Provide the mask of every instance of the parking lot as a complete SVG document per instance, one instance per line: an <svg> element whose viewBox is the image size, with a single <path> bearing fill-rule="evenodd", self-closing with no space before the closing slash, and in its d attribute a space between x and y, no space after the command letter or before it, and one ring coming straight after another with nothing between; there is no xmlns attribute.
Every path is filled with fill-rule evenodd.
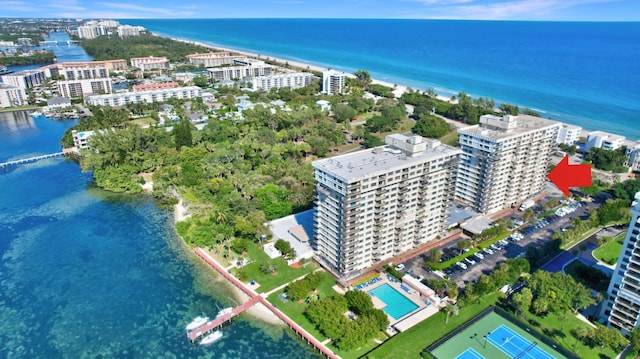
<svg viewBox="0 0 640 359"><path fill-rule="evenodd" d="M484 258L480 259L474 256L468 258L476 263L463 262L467 269L463 269L455 264L440 274L449 275L450 279L456 281L460 287L464 287L467 283L475 281L483 274L490 274L498 264L505 261L509 258L516 258L524 255L528 246L532 245L539 246L552 238L552 234L571 227L572 219L578 217L584 219L588 218L590 209L597 208L601 203L599 199L592 202L582 202L578 204L562 206L567 209L558 213L563 215L551 215L542 220L535 220L530 223L526 223L517 230L522 235L520 240L507 239L501 243L497 243L493 253L480 252ZM425 278L442 279L438 273L427 271L423 266L427 259L429 253L424 253L403 262L404 270L415 277L421 276ZM457 246L457 241L470 237L460 236L437 248L442 252L443 260L456 256L460 251ZM508 218L515 219L521 219L522 213L514 210ZM534 208L540 214L542 210L539 205Z"/></svg>

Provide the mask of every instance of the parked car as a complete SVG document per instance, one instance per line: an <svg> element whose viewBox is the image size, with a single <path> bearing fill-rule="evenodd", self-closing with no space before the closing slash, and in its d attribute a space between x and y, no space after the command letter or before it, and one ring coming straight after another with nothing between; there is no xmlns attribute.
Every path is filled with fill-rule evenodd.
<svg viewBox="0 0 640 359"><path fill-rule="evenodd" d="M419 281L421 281L425 278L424 277L423 275L419 275L415 278Z"/></svg>
<svg viewBox="0 0 640 359"><path fill-rule="evenodd" d="M399 264L395 267L396 272L397 271L401 271L405 269L405 265L401 263Z"/></svg>

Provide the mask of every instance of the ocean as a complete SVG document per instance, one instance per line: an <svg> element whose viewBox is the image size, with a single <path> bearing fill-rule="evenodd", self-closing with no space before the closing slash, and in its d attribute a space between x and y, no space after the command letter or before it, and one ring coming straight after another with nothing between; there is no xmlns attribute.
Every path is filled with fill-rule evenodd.
<svg viewBox="0 0 640 359"><path fill-rule="evenodd" d="M183 327L197 315L215 316L219 308L236 304L225 284L185 246L175 233L172 212L157 208L152 197L110 194L95 187L90 173L83 173L76 163L59 157L0 170L0 328L0 358L311 358L319 356L288 329L265 324L243 316L224 327L224 338L208 346L192 345L186 337ZM43 117L32 118L27 111L0 112L0 162L60 151L59 140L66 129L75 124L75 120L56 121ZM61 62L67 60L66 54L75 54L78 48L63 46L54 48ZM90 60L83 51L84 56L71 56L77 60Z"/></svg>
<svg viewBox="0 0 640 359"><path fill-rule="evenodd" d="M635 89L640 80L640 22L547 22L424 20L311 19L123 19L120 23L143 26L156 34L296 61L349 72L359 69L369 70L373 78L422 90L431 89L447 97L463 91L472 96L492 98L498 103L511 103L540 112L542 116L581 126L588 130L600 130L621 134L632 140L640 139L640 122L637 117L640 110L640 93Z"/></svg>

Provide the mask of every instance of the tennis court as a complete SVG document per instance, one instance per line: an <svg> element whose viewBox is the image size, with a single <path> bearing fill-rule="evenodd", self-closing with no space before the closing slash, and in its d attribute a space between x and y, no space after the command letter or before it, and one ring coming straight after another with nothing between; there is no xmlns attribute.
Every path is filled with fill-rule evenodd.
<svg viewBox="0 0 640 359"><path fill-rule="evenodd" d="M510 328L503 324L487 335L487 341L496 346L511 358L526 359L553 359L556 358L541 349L536 341L532 342L524 338Z"/></svg>
<svg viewBox="0 0 640 359"><path fill-rule="evenodd" d="M452 358L459 359L566 359L568 358L550 346L535 338L532 334L512 323L506 318L493 311L480 318L471 320L467 327L448 337L445 341L437 343L428 349L432 356L438 359L448 359Z"/></svg>

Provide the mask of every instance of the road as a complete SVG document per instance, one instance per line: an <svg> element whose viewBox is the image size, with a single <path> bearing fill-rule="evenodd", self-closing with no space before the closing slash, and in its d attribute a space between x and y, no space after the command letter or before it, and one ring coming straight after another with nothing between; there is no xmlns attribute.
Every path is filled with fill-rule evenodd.
<svg viewBox="0 0 640 359"><path fill-rule="evenodd" d="M516 258L525 254L527 247L532 245L539 246L550 240L553 234L571 226L572 219L578 217L582 219L588 218L590 209L597 208L602 204L602 200L598 199L591 202L582 202L580 206L574 212L564 216L542 228L535 230L528 235L522 229L527 227L526 225L521 228L521 232L525 237L521 240L517 242L509 240L507 246L491 254L484 253L484 259L478 261L474 256L470 257L477 263L469 266L466 270L461 270L455 265L449 268L454 271L446 271L450 274L450 279L456 281L459 287L463 287L468 283L476 281L483 274L489 274L501 263L510 258ZM426 278L439 279L443 279L434 272L428 272L423 266L427 258L428 253L423 253L407 260L403 262L405 265L406 271L410 271L415 276L421 275ZM457 248L457 242L462 239L469 237L460 236L439 247L445 257L454 255L460 251ZM511 215L507 217L512 219L521 218L521 212L515 211ZM540 201L534 208L535 211L542 212Z"/></svg>

